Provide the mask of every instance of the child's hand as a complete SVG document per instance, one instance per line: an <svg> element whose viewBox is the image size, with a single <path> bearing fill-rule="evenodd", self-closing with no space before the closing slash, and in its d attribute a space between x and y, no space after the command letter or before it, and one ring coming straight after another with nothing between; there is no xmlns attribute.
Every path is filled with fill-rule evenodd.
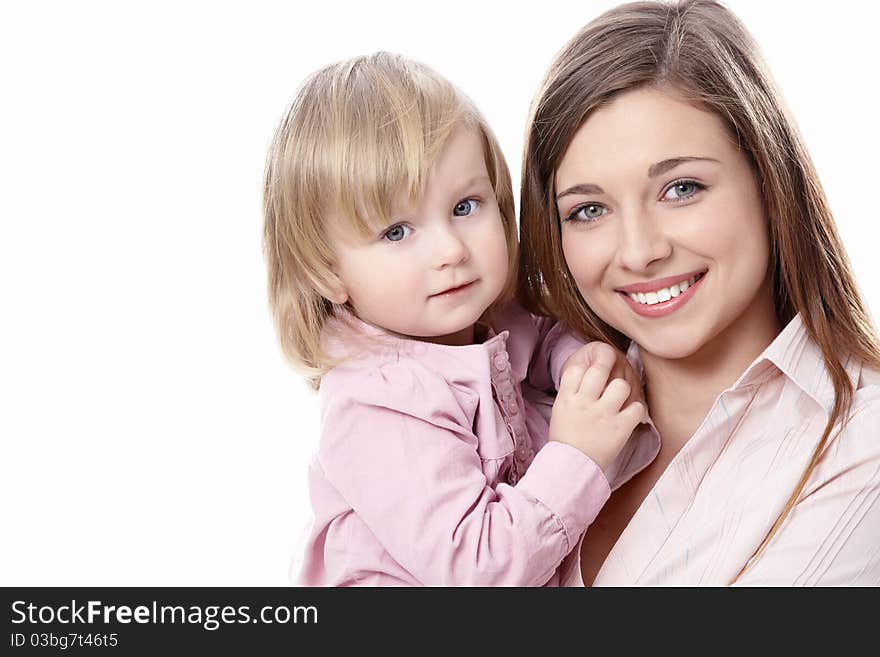
<svg viewBox="0 0 880 657"><path fill-rule="evenodd" d="M604 472L617 456L637 424L645 418L645 404L640 401L627 401L633 391L633 386L623 378L609 378L616 363L614 354L601 347L593 353L588 364L581 349L571 357L564 367L550 422L549 439L568 444L580 450L597 464Z"/></svg>
<svg viewBox="0 0 880 657"><path fill-rule="evenodd" d="M578 363L588 366L594 363L606 363L610 368L610 378L622 378L631 386L631 392L624 405L625 406L634 401L644 402L643 388L638 374L626 358L625 354L611 345L600 341L593 341L584 345L572 354L564 363L560 375L560 380L570 365Z"/></svg>

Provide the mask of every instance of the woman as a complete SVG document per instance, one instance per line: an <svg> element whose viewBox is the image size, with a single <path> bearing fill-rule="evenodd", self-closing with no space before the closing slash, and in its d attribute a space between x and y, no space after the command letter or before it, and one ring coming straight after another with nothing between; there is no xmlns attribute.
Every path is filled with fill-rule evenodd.
<svg viewBox="0 0 880 657"><path fill-rule="evenodd" d="M523 166L520 295L530 310L556 316L588 337L604 339L624 349L641 372L650 415L663 441L655 462L615 492L588 532L572 582L601 585L878 585L880 575L880 345L856 286L814 167L747 31L726 8L709 0L693 0L670 5L642 1L613 9L583 28L557 56L533 104Z"/></svg>

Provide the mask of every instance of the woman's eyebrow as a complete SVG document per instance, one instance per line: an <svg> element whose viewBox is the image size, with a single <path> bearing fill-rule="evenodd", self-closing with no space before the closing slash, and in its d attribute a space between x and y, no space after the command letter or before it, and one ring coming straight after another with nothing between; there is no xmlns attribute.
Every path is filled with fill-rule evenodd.
<svg viewBox="0 0 880 657"><path fill-rule="evenodd" d="M597 194L603 194L604 190L597 185L590 183L583 184L578 184L568 188L556 196L556 201L560 200L563 196L578 194L586 195Z"/></svg>
<svg viewBox="0 0 880 657"><path fill-rule="evenodd" d="M648 170L648 177L653 178L663 174L685 162L698 161L708 161L718 163L721 162L715 158L696 156L680 156L666 159L651 165ZM578 194L586 195L599 194L603 194L604 190L600 186L590 183L582 183L568 188L555 197L558 202L563 196Z"/></svg>
<svg viewBox="0 0 880 657"><path fill-rule="evenodd" d="M717 159L707 157L691 156L682 156L673 158L666 159L651 165L648 170L648 177L653 178L667 172L668 171L683 163L693 161L710 161L720 163Z"/></svg>

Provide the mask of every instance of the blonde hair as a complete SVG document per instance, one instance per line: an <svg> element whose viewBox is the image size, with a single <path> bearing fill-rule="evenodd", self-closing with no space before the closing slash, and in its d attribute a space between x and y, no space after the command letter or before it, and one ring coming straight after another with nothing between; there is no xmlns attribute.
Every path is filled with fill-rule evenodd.
<svg viewBox="0 0 880 657"><path fill-rule="evenodd" d="M336 364L321 348L321 334L327 320L340 311L327 297L337 279L332 270L334 255L327 236L328 216L341 219L362 237L388 221L393 199L402 192L414 198L422 192L431 167L451 133L460 125L476 129L482 136L486 165L506 230L510 274L505 289L493 307L512 297L516 282L516 228L512 188L508 168L495 137L473 103L447 80L426 66L389 53L381 52L328 65L306 79L280 123L269 150L264 178L264 213L263 244L268 270L269 301L282 351L291 363L304 374L312 387L317 388L322 375Z"/></svg>
<svg viewBox="0 0 880 657"><path fill-rule="evenodd" d="M855 391L840 360L846 356L880 369L880 346L867 309L860 297L818 176L796 127L772 81L753 39L735 15L714 0L685 0L677 3L635 2L612 9L584 27L557 55L533 103L524 154L521 205L521 241L530 247L521 251L519 293L524 305L536 312L553 315L586 336L606 340L625 350L630 340L593 314L581 296L562 254L559 218L554 200L554 174L576 131L594 111L626 90L650 86L671 88L695 104L720 116L752 163L761 183L765 209L770 220L770 264L776 313L784 326L799 312L808 335L819 345L835 391L835 403L812 459L785 506L749 563L759 556L795 505L836 424L845 425Z"/></svg>

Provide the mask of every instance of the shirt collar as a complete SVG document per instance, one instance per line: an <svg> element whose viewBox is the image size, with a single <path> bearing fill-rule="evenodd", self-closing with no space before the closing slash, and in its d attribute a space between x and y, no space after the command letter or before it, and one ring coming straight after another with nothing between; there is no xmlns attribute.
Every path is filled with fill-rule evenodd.
<svg viewBox="0 0 880 657"><path fill-rule="evenodd" d="M774 375L777 370L787 377L820 405L829 414L835 402L835 392L832 379L826 367L820 347L811 339L804 326L801 316L797 314L764 351L742 374L731 389L757 385ZM627 358L644 380L644 371L637 344L633 341L628 349ZM847 374L855 389L860 375L860 365L848 356L843 363Z"/></svg>
<svg viewBox="0 0 880 657"><path fill-rule="evenodd" d="M832 410L836 397L832 378L827 369L820 347L808 334L800 314L797 314L750 368L765 360L776 366L781 372L813 399L829 414ZM861 368L858 362L847 355L842 363L854 389L857 386Z"/></svg>
<svg viewBox="0 0 880 657"><path fill-rule="evenodd" d="M328 318L322 331L321 342L325 354L334 359L344 359L364 357L395 358L402 354L409 354L419 356L433 354L442 358L449 355L453 349L460 354L465 350L494 352L505 347L509 334L508 329L496 333L491 326L481 320L477 322L478 328L485 340L471 345L452 346L422 341L392 332L365 321L355 315L345 307L338 307L334 316Z"/></svg>

